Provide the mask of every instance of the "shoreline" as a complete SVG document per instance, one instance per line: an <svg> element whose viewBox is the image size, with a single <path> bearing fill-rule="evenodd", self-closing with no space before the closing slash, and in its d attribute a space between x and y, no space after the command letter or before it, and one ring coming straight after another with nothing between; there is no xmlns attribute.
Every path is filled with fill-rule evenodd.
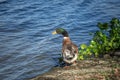
<svg viewBox="0 0 120 80"><path fill-rule="evenodd" d="M111 59L107 59L93 58L95 59L82 60L77 62L77 65L73 66L69 66L68 68L60 67L55 67L53 68L49 71L41 75L39 75L29 80L104 80L114 78L111 80L115 79L116 80L120 79L120 59L118 58L119 59L115 59L109 58Z"/></svg>

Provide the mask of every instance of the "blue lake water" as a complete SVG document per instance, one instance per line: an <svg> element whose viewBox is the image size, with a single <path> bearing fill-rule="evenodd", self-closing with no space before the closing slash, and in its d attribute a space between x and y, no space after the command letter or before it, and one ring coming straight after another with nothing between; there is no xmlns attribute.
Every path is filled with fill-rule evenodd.
<svg viewBox="0 0 120 80"><path fill-rule="evenodd" d="M57 58L61 55L62 36L60 35L54 35L54 37L51 33L55 28L60 27L65 28L68 32L70 36L72 41L78 45L76 46L78 46L83 43L88 43L91 38L91 37L88 32L93 32L98 29L96 25L97 25L97 22L103 22L110 21L111 18L116 17L120 19L120 0L0 0L0 80L23 80L31 78L46 72L59 63L58 62Z"/></svg>

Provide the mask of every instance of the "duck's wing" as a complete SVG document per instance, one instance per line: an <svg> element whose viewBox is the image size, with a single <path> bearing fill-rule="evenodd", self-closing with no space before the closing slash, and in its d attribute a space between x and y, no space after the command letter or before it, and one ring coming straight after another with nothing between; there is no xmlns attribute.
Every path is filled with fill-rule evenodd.
<svg viewBox="0 0 120 80"><path fill-rule="evenodd" d="M73 44L66 44L68 45L64 45L62 51L63 56L63 60L68 63L71 63L77 59L77 55L78 51L77 46Z"/></svg>
<svg viewBox="0 0 120 80"><path fill-rule="evenodd" d="M73 54L78 54L78 47L74 44L72 42L72 49L73 47L72 51L75 53Z"/></svg>

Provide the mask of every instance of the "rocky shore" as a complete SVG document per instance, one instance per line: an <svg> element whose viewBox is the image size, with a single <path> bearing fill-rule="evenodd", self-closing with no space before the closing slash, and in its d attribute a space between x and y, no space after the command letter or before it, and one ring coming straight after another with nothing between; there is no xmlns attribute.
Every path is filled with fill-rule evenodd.
<svg viewBox="0 0 120 80"><path fill-rule="evenodd" d="M55 67L48 72L44 74L43 74L29 80L120 80L120 59L116 58L118 59L94 59L82 60L77 62L77 65L73 66L69 66L68 68L60 67Z"/></svg>

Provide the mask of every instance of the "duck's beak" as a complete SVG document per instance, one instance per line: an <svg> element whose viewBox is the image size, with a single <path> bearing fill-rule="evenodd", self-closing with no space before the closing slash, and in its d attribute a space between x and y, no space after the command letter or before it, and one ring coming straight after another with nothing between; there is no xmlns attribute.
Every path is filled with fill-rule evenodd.
<svg viewBox="0 0 120 80"><path fill-rule="evenodd" d="M55 31L52 32L53 36L54 35L58 33Z"/></svg>

